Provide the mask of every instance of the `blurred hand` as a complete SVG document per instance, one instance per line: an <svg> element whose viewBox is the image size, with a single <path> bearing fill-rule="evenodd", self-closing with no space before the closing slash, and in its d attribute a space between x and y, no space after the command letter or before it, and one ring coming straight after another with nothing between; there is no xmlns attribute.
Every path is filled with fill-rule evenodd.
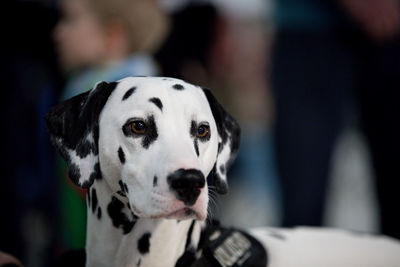
<svg viewBox="0 0 400 267"><path fill-rule="evenodd" d="M0 251L0 266L6 265L9 264L15 264L13 265L18 266L22 267L22 264L14 257L8 254L4 253Z"/></svg>
<svg viewBox="0 0 400 267"><path fill-rule="evenodd" d="M384 41L392 38L399 33L400 27L400 6L398 0L338 0L349 14L357 21L362 29L373 39L380 41Z"/></svg>

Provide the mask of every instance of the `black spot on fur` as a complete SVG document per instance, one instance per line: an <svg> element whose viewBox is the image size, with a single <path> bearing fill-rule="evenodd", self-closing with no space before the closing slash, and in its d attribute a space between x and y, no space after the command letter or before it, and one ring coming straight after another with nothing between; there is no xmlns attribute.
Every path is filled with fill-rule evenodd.
<svg viewBox="0 0 400 267"><path fill-rule="evenodd" d="M146 149L148 149L151 143L153 143L158 137L158 133L156 124L153 116L149 116L147 120L147 128L146 133L144 137L142 142L142 146Z"/></svg>
<svg viewBox="0 0 400 267"><path fill-rule="evenodd" d="M153 103L162 111L163 109L163 105L160 99L156 97L154 97L148 100Z"/></svg>
<svg viewBox="0 0 400 267"><path fill-rule="evenodd" d="M195 223L195 220L192 220L192 222L188 230L186 242L185 247L185 251L188 248L191 243L191 240L194 227Z"/></svg>
<svg viewBox="0 0 400 267"><path fill-rule="evenodd" d="M121 189L122 192L125 193L125 188L124 188L122 180L119 180L119 185Z"/></svg>
<svg viewBox="0 0 400 267"><path fill-rule="evenodd" d="M129 193L129 190L127 185L121 180L119 180L119 185L121 189L121 190L116 193L119 193L121 195L126 196L126 193Z"/></svg>
<svg viewBox="0 0 400 267"><path fill-rule="evenodd" d="M197 134L197 123L193 120L192 119L190 129L190 133L191 137L195 138Z"/></svg>
<svg viewBox="0 0 400 267"><path fill-rule="evenodd" d="M102 215L102 211L100 206L97 211L97 217L100 221Z"/></svg>
<svg viewBox="0 0 400 267"><path fill-rule="evenodd" d="M108 205L107 207L107 211L111 219L113 224L116 228L120 228L123 230L123 234L125 234L129 233L132 229L136 222L137 217L136 216L132 214L133 218L134 219L130 219L123 211L125 204L117 198L113 196L111 201Z"/></svg>
<svg viewBox="0 0 400 267"><path fill-rule="evenodd" d="M226 170L224 165L221 165L219 169L220 169L221 174L225 174L225 172Z"/></svg>
<svg viewBox="0 0 400 267"><path fill-rule="evenodd" d="M153 181L153 187L156 187L158 183L158 177L156 176L154 176Z"/></svg>
<svg viewBox="0 0 400 267"><path fill-rule="evenodd" d="M184 90L185 89L183 85L179 84L174 84L172 87L177 90Z"/></svg>
<svg viewBox="0 0 400 267"><path fill-rule="evenodd" d="M141 235L143 236L138 240L138 249L141 254L145 254L149 252L150 246L150 240L151 234L148 232L144 233L146 234Z"/></svg>
<svg viewBox="0 0 400 267"><path fill-rule="evenodd" d="M194 140L194 145L195 151L197 156L199 157L200 153L199 151L198 140L196 137Z"/></svg>
<svg viewBox="0 0 400 267"><path fill-rule="evenodd" d="M122 148L120 146L118 150L118 155L121 163L124 164L125 162L125 154Z"/></svg>
<svg viewBox="0 0 400 267"><path fill-rule="evenodd" d="M94 179L98 180L102 179L102 174L100 168L100 164L98 163L97 162L94 166L93 172L92 172L90 176L90 180L94 180Z"/></svg>
<svg viewBox="0 0 400 267"><path fill-rule="evenodd" d="M92 211L94 214L97 207L98 202L97 198L97 194L95 188L92 188L91 197L92 195Z"/></svg>
<svg viewBox="0 0 400 267"><path fill-rule="evenodd" d="M133 87L129 89L124 95L122 99L122 101L126 100L127 99L135 92L136 88L137 87Z"/></svg>
<svg viewBox="0 0 400 267"><path fill-rule="evenodd" d="M141 259L140 257L137 263L137 267L139 267L141 264Z"/></svg>

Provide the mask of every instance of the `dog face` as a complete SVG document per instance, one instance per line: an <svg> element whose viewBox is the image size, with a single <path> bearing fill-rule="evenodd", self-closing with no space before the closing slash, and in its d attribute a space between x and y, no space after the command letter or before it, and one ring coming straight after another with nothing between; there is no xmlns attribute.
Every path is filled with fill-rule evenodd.
<svg viewBox="0 0 400 267"><path fill-rule="evenodd" d="M219 193L227 193L226 171L234 157L238 148L239 128L237 124L223 109L208 90L192 85L180 80L167 78L134 77L124 79L116 83L99 83L93 90L61 103L46 116L48 128L55 146L68 163L70 177L77 185L88 188L95 179L103 179L115 191L119 190L121 194L127 197L133 212L139 217L156 218L174 218L181 219L191 217L205 220L207 213L208 193L207 176L211 177L210 181Z"/></svg>

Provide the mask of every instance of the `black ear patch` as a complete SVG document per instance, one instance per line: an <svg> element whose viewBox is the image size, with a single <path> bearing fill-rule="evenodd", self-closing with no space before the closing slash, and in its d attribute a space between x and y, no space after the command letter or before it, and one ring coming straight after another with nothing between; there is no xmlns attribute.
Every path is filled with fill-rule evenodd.
<svg viewBox="0 0 400 267"><path fill-rule="evenodd" d="M101 179L101 174L98 159L99 116L110 95L116 87L117 83L100 82L91 90L76 96L57 105L45 116L46 125L52 141L57 150L67 163L71 180L80 187L87 188L92 184L94 179Z"/></svg>
<svg viewBox="0 0 400 267"><path fill-rule="evenodd" d="M213 169L209 175L211 185L215 185L217 192L221 194L226 194L228 189L227 176L227 170L233 162L236 156L239 147L240 139L240 126L225 110L218 102L209 89L203 87L203 91L209 103L213 116L215 120L219 137L218 153L216 163ZM224 166L224 168L219 168L216 166Z"/></svg>

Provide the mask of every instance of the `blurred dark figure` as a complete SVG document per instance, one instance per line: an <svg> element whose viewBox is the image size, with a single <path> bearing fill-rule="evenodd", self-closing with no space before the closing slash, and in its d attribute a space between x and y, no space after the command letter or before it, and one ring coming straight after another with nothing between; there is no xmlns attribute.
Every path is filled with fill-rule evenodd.
<svg viewBox="0 0 400 267"><path fill-rule="evenodd" d="M381 233L400 238L400 222L397 205L400 201L399 186L400 171L398 167L400 144L400 40L399 36L400 20L399 2L395 0L339 0L331 1L309 0L277 0L276 16L277 28L276 40L272 58L272 83L275 96L277 116L276 121L276 143L278 167L282 185L284 207L283 226L304 225L320 226L322 222L329 167L333 147L338 136L345 126L356 121L365 133L370 149L375 170L377 194L380 207Z"/></svg>
<svg viewBox="0 0 400 267"><path fill-rule="evenodd" d="M209 77L207 71L210 50L215 38L215 31L218 15L217 11L214 5L206 3L196 3L194 1L180 9L175 11L171 15L171 31L165 42L161 48L156 54L156 58L161 67L162 75L172 77L183 79L196 84L205 84L209 83Z"/></svg>
<svg viewBox="0 0 400 267"><path fill-rule="evenodd" d="M0 66L2 91L1 104L2 123L1 134L1 163L0 208L1 212L0 229L0 250L10 253L20 259L25 264L31 266L45 266L54 251L54 234L57 216L55 214L56 198L52 151L42 117L55 102L59 83L50 36L50 32L56 21L57 16L52 7L43 3L32 1L3 1L2 12L9 16L2 16L1 27L2 37L1 62Z"/></svg>

